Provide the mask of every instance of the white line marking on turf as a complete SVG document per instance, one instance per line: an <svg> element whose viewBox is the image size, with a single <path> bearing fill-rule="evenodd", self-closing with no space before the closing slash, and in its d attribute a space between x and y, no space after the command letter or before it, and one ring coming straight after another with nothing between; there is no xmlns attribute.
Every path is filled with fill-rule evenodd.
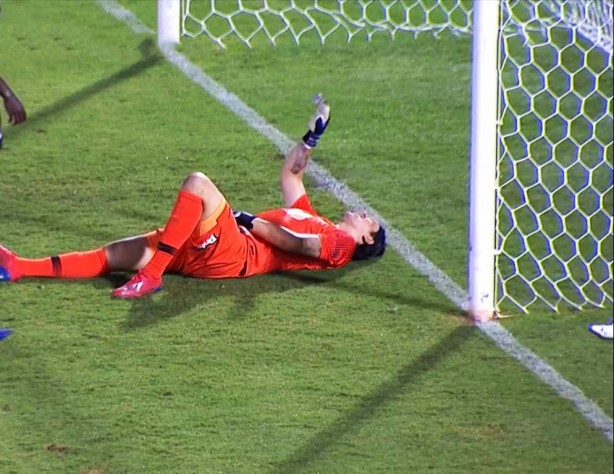
<svg viewBox="0 0 614 474"><path fill-rule="evenodd" d="M390 245L403 257L405 261L423 275L452 302L459 308L466 311L468 298L467 293L434 264L414 247L404 236L394 229L373 209L345 184L337 180L325 169L311 160L307 172L314 180L317 186L326 190L348 207L356 209L364 209L376 217L386 226ZM613 420L580 390L561 376L556 370L518 342L513 335L497 322L476 324L479 329L491 339L506 353L518 361L553 389L560 396L570 401L588 422L603 433L611 443L614 438ZM180 70L190 79L215 98L248 124L278 146L281 152L286 152L293 142L242 101L239 97L228 91L172 47L168 46L161 49L166 59ZM117 19L125 23L136 33L154 33L131 12L125 9L114 0L96 0L103 10Z"/></svg>

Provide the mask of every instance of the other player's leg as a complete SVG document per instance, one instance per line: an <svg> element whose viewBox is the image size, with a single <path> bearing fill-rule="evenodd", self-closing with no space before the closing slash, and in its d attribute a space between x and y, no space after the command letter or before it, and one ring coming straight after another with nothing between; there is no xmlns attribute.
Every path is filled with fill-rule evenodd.
<svg viewBox="0 0 614 474"><path fill-rule="evenodd" d="M0 340L1 340L9 336L12 332L12 330L8 328L0 328Z"/></svg>

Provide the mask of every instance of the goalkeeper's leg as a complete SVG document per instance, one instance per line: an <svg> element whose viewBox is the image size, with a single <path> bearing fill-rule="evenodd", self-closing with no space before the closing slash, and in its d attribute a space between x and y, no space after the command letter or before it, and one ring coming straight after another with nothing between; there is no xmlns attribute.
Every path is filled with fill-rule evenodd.
<svg viewBox="0 0 614 474"><path fill-rule="evenodd" d="M144 267L129 282L113 291L114 296L120 298L137 298L158 291L162 288L162 276L169 265L192 234L196 229L200 222L212 216L225 200L222 194L212 181L202 173L194 173L185 178L163 232L160 236L154 253Z"/></svg>
<svg viewBox="0 0 614 474"><path fill-rule="evenodd" d="M149 279L157 282L173 260L176 253L183 245L201 220L206 218L218 208L224 197L214 184L203 173L195 173L187 177L179 193L174 207L163 231L153 239L151 233L114 242L99 248L84 252L73 252L37 259L21 258L7 248L0 246L0 281L15 281L25 277L78 278L90 278L100 276L115 271L143 270Z"/></svg>
<svg viewBox="0 0 614 474"><path fill-rule="evenodd" d="M0 245L0 281L16 281L22 278L29 277L71 279L94 278L115 271L130 271L142 268L153 255L153 249L149 247L150 235L143 235L120 240L92 250L66 253L40 258L23 258L6 248Z"/></svg>

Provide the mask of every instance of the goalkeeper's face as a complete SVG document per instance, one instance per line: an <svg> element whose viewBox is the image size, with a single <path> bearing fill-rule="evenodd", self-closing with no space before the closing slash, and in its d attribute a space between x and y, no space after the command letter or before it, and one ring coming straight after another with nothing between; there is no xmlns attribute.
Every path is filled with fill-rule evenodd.
<svg viewBox="0 0 614 474"><path fill-rule="evenodd" d="M343 221L346 225L351 227L356 231L355 235L361 236L361 240L356 243L360 244L367 244L369 245L373 243L373 235L379 230L380 226L379 222L371 217L365 212L346 212L343 217Z"/></svg>

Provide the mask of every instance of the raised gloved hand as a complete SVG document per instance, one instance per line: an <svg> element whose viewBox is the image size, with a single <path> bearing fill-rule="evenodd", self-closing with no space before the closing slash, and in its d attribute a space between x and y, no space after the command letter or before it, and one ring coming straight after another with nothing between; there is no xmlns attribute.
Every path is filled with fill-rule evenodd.
<svg viewBox="0 0 614 474"><path fill-rule="evenodd" d="M302 139L304 144L309 148L313 148L317 146L318 141L326 129L330 121L330 107L321 94L319 94L314 97L314 101L316 105L316 110L309 123L309 129Z"/></svg>

